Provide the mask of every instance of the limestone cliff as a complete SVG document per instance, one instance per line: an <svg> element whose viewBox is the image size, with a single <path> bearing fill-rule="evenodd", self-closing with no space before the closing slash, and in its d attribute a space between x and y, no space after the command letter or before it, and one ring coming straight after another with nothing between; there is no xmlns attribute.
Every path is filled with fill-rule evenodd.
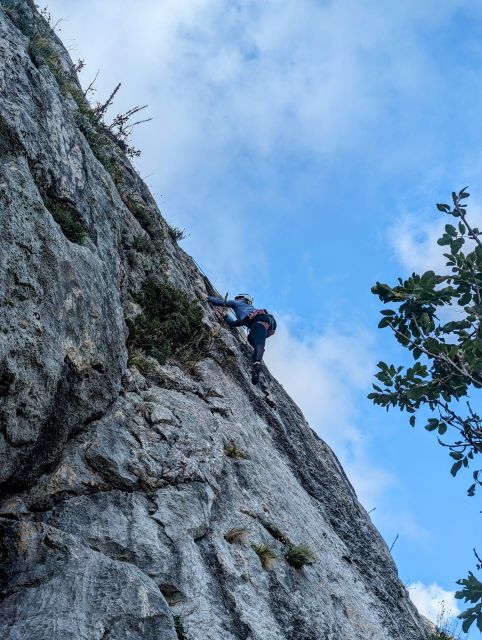
<svg viewBox="0 0 482 640"><path fill-rule="evenodd" d="M422 640L428 632L399 580L389 551L358 500L334 454L310 429L299 410L280 385L266 373L267 388L253 387L248 376L249 351L242 333L220 328L216 314L203 300L213 288L175 241L175 235L160 215L153 198L123 153L123 146L96 119L83 97L70 58L53 32L28 0L0 0L0 454L1 510L0 637L5 640L285 640ZM288 551L301 543L308 545L316 562L298 567ZM174 324L156 324L156 313L166 320L165 305L173 305ZM261 545L265 544L276 558L269 560Z"/></svg>

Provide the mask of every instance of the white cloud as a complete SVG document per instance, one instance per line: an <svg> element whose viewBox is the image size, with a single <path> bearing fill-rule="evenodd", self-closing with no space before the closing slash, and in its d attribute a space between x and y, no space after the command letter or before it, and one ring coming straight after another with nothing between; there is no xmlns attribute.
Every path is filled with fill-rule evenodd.
<svg viewBox="0 0 482 640"><path fill-rule="evenodd" d="M429 17L432 26L449 20L454 11L466 5L466 0L448 0L438 3L436 11L415 0L408 0L383 12L379 2L361 3L351 0L323 3L313 0L228 2L224 0L142 0L135 3L119 0L73 2L69 0L52 0L48 5L56 15L66 17L61 33L73 46L73 54L87 58L89 73L100 67L99 85L104 95L119 80L125 80L124 95L117 98L126 105L149 101L156 120L145 140L152 141L154 125L159 144L150 157L163 170L163 180L168 182L194 162L223 162L239 149L268 155L301 148L318 154L359 143L368 136L367 124L377 126L388 101L419 89L419 77L424 77L424 94L429 93L431 83L438 83L419 31Z"/></svg>
<svg viewBox="0 0 482 640"><path fill-rule="evenodd" d="M313 429L334 448L356 489L362 503L369 508L377 503L382 493L396 481L391 474L370 461L367 449L369 436L356 425L361 418L358 402L361 397L364 402L368 383L367 363L375 361L372 336L362 331L346 333L332 329L318 335L297 336L294 330L295 318L280 318L275 338L268 341L265 359L269 368L299 405Z"/></svg>
<svg viewBox="0 0 482 640"><path fill-rule="evenodd" d="M428 270L432 270L440 272L446 272L444 253L448 252L448 248L437 245L437 240L443 233L445 224L457 225L458 219L436 212L429 218L420 213L406 215L391 228L388 233L388 238L397 258L408 272L422 273ZM471 226L482 229L482 206L476 202L469 200L467 219ZM470 241L468 246L472 246L474 242Z"/></svg>
<svg viewBox="0 0 482 640"><path fill-rule="evenodd" d="M398 259L407 271L421 273L429 270L439 271L444 270L446 260L443 256L444 248L437 245L437 240L442 234L445 220L423 221L414 216L410 217L406 216L389 230L389 236L392 246Z"/></svg>
<svg viewBox="0 0 482 640"><path fill-rule="evenodd" d="M413 0L395 4L387 11L381 2L294 0L283 2L276 0L140 0L134 3L127 0L83 0L50 0L49 7L56 17L65 17L61 34L74 57L84 57L88 64L81 77L86 85L99 68L98 99L105 99L118 81L124 82L113 109L121 112L136 104L148 103L153 121L134 131L134 143L144 151L138 164L161 201L168 219L191 233L184 246L193 254L205 256L206 266L213 275L238 274L241 255L250 254L243 267L248 276L264 265L262 242L250 223L257 203L280 177L279 166L298 155L332 162L338 152L369 147L394 109L403 115L403 101L424 100L441 81L420 30L434 28L451 19L453 12L472 3L467 0L441 0L436 7ZM211 252L204 251L215 235L217 248ZM425 85L420 92L419 81L423 76ZM239 169L239 158L243 158L243 173Z"/></svg>
<svg viewBox="0 0 482 640"><path fill-rule="evenodd" d="M457 616L460 612L454 595L455 591L449 591L444 589L435 583L426 585L421 582L416 582L407 586L412 600L420 612L435 624L440 624L442 618L451 618Z"/></svg>

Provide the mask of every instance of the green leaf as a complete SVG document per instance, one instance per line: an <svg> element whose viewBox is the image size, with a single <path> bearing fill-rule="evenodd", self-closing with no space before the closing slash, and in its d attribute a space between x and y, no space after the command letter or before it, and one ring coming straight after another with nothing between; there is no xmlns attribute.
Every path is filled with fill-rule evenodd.
<svg viewBox="0 0 482 640"><path fill-rule="evenodd" d="M466 229L465 225L461 222L460 221L458 225L459 231L460 233L464 235L466 233Z"/></svg>
<svg viewBox="0 0 482 640"><path fill-rule="evenodd" d="M411 416L409 421L411 426L413 427L415 426L416 418L413 414L412 416Z"/></svg>
<svg viewBox="0 0 482 640"><path fill-rule="evenodd" d="M463 458L463 454L460 452L451 451L449 455L454 459L456 460L460 460Z"/></svg>
<svg viewBox="0 0 482 640"><path fill-rule="evenodd" d="M447 425L444 423L440 423L438 427L438 432L440 435L444 435L446 433L447 429Z"/></svg>
<svg viewBox="0 0 482 640"><path fill-rule="evenodd" d="M421 284L426 285L428 284L433 286L434 283L435 285L436 276L435 272L431 270L429 270L424 273L421 277Z"/></svg>
<svg viewBox="0 0 482 640"><path fill-rule="evenodd" d="M451 242L451 237L446 234L445 233L442 237L437 240L437 244L441 246L445 246L450 244Z"/></svg>
<svg viewBox="0 0 482 640"><path fill-rule="evenodd" d="M471 293L466 293L460 297L458 301L458 302L460 306L464 306L468 304L471 301L472 297Z"/></svg>
<svg viewBox="0 0 482 640"><path fill-rule="evenodd" d="M425 391L425 387L419 386L414 385L407 390L406 394L409 399L414 400L419 400L424 395Z"/></svg>
<svg viewBox="0 0 482 640"><path fill-rule="evenodd" d="M471 626L475 619L474 617L470 617L466 619L465 619L462 625L462 629L464 633L468 633L468 632Z"/></svg>
<svg viewBox="0 0 482 640"><path fill-rule="evenodd" d="M437 429L438 429L439 424L439 420L437 419L430 419L429 418L428 423L425 427L426 430L431 432Z"/></svg>
<svg viewBox="0 0 482 640"><path fill-rule="evenodd" d="M452 465L450 473L451 473L451 475L455 477L457 473L460 469L462 465L462 460L459 460Z"/></svg>
<svg viewBox="0 0 482 640"><path fill-rule="evenodd" d="M455 237L457 236L457 232L454 226L453 226L449 224L445 225L445 231L451 236Z"/></svg>
<svg viewBox="0 0 482 640"><path fill-rule="evenodd" d="M446 212L445 213L450 211L450 206L446 204L438 204L440 203L436 204L437 209L442 212Z"/></svg>
<svg viewBox="0 0 482 640"><path fill-rule="evenodd" d="M465 241L464 242L464 238L459 238L455 240L451 242L450 241L450 246L452 254L457 254L463 245Z"/></svg>
<svg viewBox="0 0 482 640"><path fill-rule="evenodd" d="M476 257L482 260L482 246L478 245L477 245L475 249Z"/></svg>
<svg viewBox="0 0 482 640"><path fill-rule="evenodd" d="M383 317L378 324L378 328L384 328L390 325L390 318L388 317Z"/></svg>

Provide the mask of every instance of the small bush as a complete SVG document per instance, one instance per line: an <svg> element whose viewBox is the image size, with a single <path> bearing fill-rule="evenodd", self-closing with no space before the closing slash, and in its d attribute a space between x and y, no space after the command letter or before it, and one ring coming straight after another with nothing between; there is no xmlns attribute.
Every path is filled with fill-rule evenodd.
<svg viewBox="0 0 482 640"><path fill-rule="evenodd" d="M230 544L243 542L247 537L249 533L249 529L245 527L233 527L224 535L224 539Z"/></svg>
<svg viewBox="0 0 482 640"><path fill-rule="evenodd" d="M134 216L142 227L149 235L152 239L162 239L162 232L160 231L159 224L154 214L150 212L147 208L137 202L128 195L122 197L122 198L126 206Z"/></svg>
<svg viewBox="0 0 482 640"><path fill-rule="evenodd" d="M225 455L231 458L238 459L247 459L248 457L246 453L240 449L238 447L234 441L231 441L224 446L224 451Z"/></svg>
<svg viewBox="0 0 482 640"><path fill-rule="evenodd" d="M78 97L76 100L79 109L76 115L76 121L77 125L87 141L92 151L95 156L111 175L115 184L117 179L116 168L108 155L109 143L109 138L102 125L98 122L89 106Z"/></svg>
<svg viewBox="0 0 482 640"><path fill-rule="evenodd" d="M133 367L137 368L140 372L148 374L155 372L155 368L152 361L146 355L143 351L137 350L130 350L128 354L128 358L127 365L129 368Z"/></svg>
<svg viewBox="0 0 482 640"><path fill-rule="evenodd" d="M101 161L105 168L109 173L115 185L119 188L122 184L124 177L124 169L121 163L112 156L106 157L108 156L103 155L103 160ZM109 142L109 138L107 134L105 134L106 136L103 143L104 145L104 149L103 154L107 148L108 149ZM101 131L103 126L102 124L99 124L99 131Z"/></svg>
<svg viewBox="0 0 482 640"><path fill-rule="evenodd" d="M183 230L177 227L171 227L170 225L169 230L169 236L176 242L178 242L186 238L186 235L185 230Z"/></svg>
<svg viewBox="0 0 482 640"><path fill-rule="evenodd" d="M43 193L43 197L45 206L50 212L55 221L59 224L64 235L72 242L83 246L87 241L89 237L88 231L85 225L81 219L78 213L71 204L67 201L48 194Z"/></svg>
<svg viewBox="0 0 482 640"><path fill-rule="evenodd" d="M313 552L309 546L305 544L301 544L297 545L290 545L285 555L286 559L290 565L298 569L299 569L306 565L311 565L315 563L315 557Z"/></svg>
<svg viewBox="0 0 482 640"><path fill-rule="evenodd" d="M131 348L143 350L146 354L155 358L162 364L166 362L168 358L175 357L182 361L198 359L206 354L209 343L209 334L202 322L203 313L201 308L196 301L192 301L182 292L171 286L155 280L149 280L143 286L141 291L135 299L143 308L143 312L133 320L128 322L129 331L128 344Z"/></svg>
<svg viewBox="0 0 482 640"><path fill-rule="evenodd" d="M446 608L444 602L442 601L439 606L435 628L430 637L430 640L460 640L467 635L463 634L460 627L460 621L452 616Z"/></svg>
<svg viewBox="0 0 482 640"><path fill-rule="evenodd" d="M52 70L56 70L59 64L59 56L48 37L39 34L35 34L30 39L28 50L28 52L34 64L38 67L44 64L48 66Z"/></svg>
<svg viewBox="0 0 482 640"><path fill-rule="evenodd" d="M432 634L430 637L430 640L457 640L456 636L449 635L443 630L439 628L437 628ZM460 638L460 636L457 637Z"/></svg>
<svg viewBox="0 0 482 640"><path fill-rule="evenodd" d="M143 236L137 236L134 240L132 245L135 250L139 252L144 254L149 255L153 253L153 249L152 245L150 241L147 237Z"/></svg>
<svg viewBox="0 0 482 640"><path fill-rule="evenodd" d="M272 563L277 557L275 550L271 547L264 543L260 543L256 544L251 545L252 548L258 556L262 565L263 569L267 570L271 569Z"/></svg>

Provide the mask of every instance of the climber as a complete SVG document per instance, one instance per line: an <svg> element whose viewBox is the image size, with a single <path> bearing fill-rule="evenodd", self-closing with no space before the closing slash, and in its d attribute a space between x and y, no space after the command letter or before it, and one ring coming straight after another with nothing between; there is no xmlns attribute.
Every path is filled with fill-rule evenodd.
<svg viewBox="0 0 482 640"><path fill-rule="evenodd" d="M211 296L207 296L207 301L216 306L228 307L233 309L237 319L235 320L226 313L223 318L227 324L232 327L246 326L248 329L248 342L253 347L252 366L252 381L254 385L258 383L261 367L261 363L265 347L266 338L274 334L276 330L276 319L264 309L258 309L253 306L253 300L248 294L239 294L232 300L224 300Z"/></svg>

